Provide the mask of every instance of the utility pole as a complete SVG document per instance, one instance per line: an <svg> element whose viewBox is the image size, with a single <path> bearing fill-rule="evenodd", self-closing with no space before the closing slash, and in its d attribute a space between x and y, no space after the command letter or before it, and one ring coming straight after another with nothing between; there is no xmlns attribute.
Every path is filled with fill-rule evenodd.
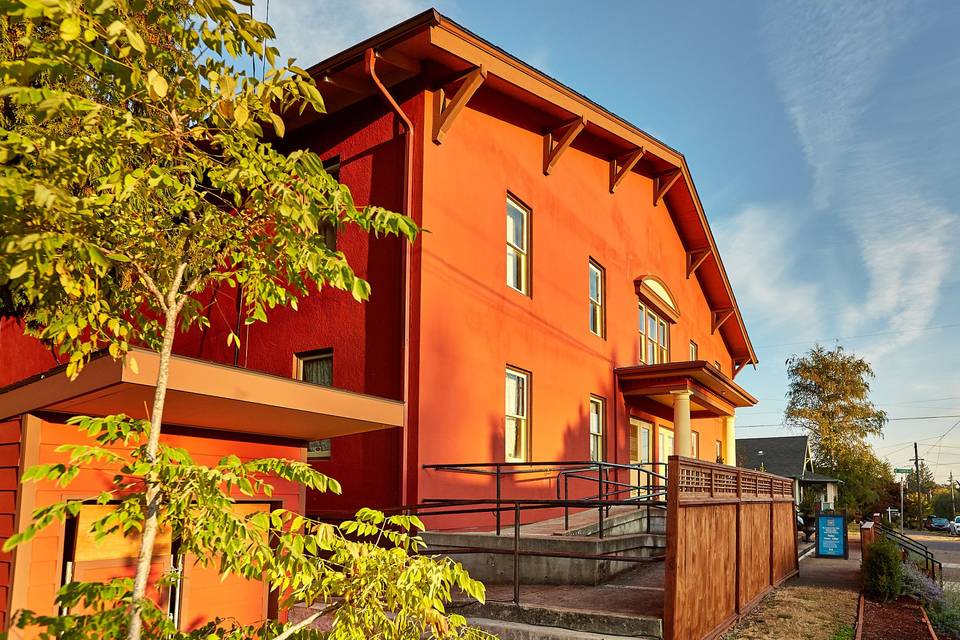
<svg viewBox="0 0 960 640"><path fill-rule="evenodd" d="M949 474L950 485L951 495L951 516L955 516L956 514L955 494L954 487L954 482L952 469Z"/></svg>
<svg viewBox="0 0 960 640"><path fill-rule="evenodd" d="M922 528L923 521L922 508L922 499L920 477L920 469L919 465L920 461L918 453L918 445L915 441L914 448L915 456L913 460L915 466L917 498L918 518L918 527Z"/></svg>

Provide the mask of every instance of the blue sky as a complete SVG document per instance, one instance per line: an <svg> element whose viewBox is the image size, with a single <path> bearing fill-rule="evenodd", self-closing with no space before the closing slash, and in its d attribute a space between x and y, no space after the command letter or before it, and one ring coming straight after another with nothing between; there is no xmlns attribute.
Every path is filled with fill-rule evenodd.
<svg viewBox="0 0 960 640"><path fill-rule="evenodd" d="M590 3L589 12L582 2L464 1L433 3L444 14L586 95L685 153L761 362L756 371L746 370L736 380L761 400L756 408L738 412L738 436L789 435L780 424L786 387L784 360L819 341L828 346L839 344L869 359L876 369L873 398L893 419L875 447L897 466L906 466L916 439L922 455L942 479L952 470L960 477L960 425L960 388L960 261L954 259L960 225L960 4L944 2L650 2ZM432 5L414 0L274 0L270 10L282 52L306 66Z"/></svg>

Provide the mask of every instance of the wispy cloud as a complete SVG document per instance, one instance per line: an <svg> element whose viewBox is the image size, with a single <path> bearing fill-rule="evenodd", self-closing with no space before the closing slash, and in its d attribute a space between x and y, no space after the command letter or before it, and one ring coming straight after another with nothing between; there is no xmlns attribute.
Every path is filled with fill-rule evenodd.
<svg viewBox="0 0 960 640"><path fill-rule="evenodd" d="M813 200L815 205L822 208L829 204L836 184L836 169L844 159L848 144L855 139L858 120L864 113L890 56L914 31L916 23L905 2L885 1L865 3L792 0L768 3L764 28L765 43L770 54L770 65L789 115L813 172L814 181Z"/></svg>
<svg viewBox="0 0 960 640"><path fill-rule="evenodd" d="M715 229L719 246L732 281L736 283L737 294L744 312L752 320L761 323L765 330L800 335L818 335L820 317L816 311L820 297L819 287L815 283L805 282L796 276L799 268L794 247L797 240L797 231L791 223L796 217L793 212L783 208L749 205L737 214L718 222Z"/></svg>
<svg viewBox="0 0 960 640"><path fill-rule="evenodd" d="M775 82L813 175L810 202L826 216L835 214L854 240L850 248L859 252L866 284L857 275L840 273L831 286L845 289L845 302L839 304L840 322L836 329L842 334L867 328L903 332L863 349L873 359L915 339L933 317L940 300L941 287L950 269L955 215L924 190L923 170L930 166L913 149L875 127L869 130L865 123L882 92L883 79L897 51L921 30L920 11L906 2L885 1L868 3L790 2L767 3L764 28L765 41Z"/></svg>

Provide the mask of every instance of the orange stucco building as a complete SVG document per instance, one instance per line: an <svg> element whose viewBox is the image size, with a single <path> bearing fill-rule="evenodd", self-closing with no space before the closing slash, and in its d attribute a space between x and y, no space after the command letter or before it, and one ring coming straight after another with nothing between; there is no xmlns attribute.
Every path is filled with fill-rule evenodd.
<svg viewBox="0 0 960 640"><path fill-rule="evenodd" d="M290 116L283 148L309 147L321 155L362 204L376 204L408 213L426 230L412 246L395 238L370 238L356 230L341 231L334 241L374 293L362 306L342 292L324 290L301 302L299 311L277 310L266 325L244 326L233 291L207 291L212 327L178 336L167 411L170 437L199 454L307 458L343 484L343 496L307 495L288 487L246 509L284 506L331 518L360 506L391 507L436 498L490 498L490 478L439 473L424 466L473 462L605 461L658 467L671 452L735 463L735 409L756 401L733 381L738 371L757 360L686 163L679 152L435 12L430 10L310 68L325 98L327 113ZM151 354L138 351L139 373L106 357L89 366L75 383L47 372L59 362L22 332L16 320L0 319L0 538L22 526L31 508L58 497L47 487L20 487L18 477L29 464L50 459L55 445L75 438L62 423L73 414L141 413L151 389ZM67 567L126 570L128 558L78 558L75 538L55 527L43 538L0 560L0 599L7 613L25 605L47 612ZM274 614L269 594L259 585L219 584L196 572L177 596L184 626L200 622L189 594L219 588L220 615ZM550 496L555 490L551 477L505 487L512 496ZM78 483L76 496L96 493L97 475L92 471ZM242 327L242 348L226 347L225 337L233 327Z"/></svg>

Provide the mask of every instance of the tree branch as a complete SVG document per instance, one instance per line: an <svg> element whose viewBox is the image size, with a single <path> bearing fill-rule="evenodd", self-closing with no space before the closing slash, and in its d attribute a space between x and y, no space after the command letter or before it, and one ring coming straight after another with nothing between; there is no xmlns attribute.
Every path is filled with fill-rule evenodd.
<svg viewBox="0 0 960 640"><path fill-rule="evenodd" d="M340 602L329 606L305 618L299 622L285 630L280 634L274 637L272 640L286 640L294 634L312 623L321 617L342 607L344 603Z"/></svg>

